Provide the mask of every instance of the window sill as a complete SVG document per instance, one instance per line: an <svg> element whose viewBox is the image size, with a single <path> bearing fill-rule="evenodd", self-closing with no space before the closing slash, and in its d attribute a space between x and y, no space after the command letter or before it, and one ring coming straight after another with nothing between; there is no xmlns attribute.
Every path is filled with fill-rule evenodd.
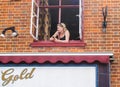
<svg viewBox="0 0 120 87"><path fill-rule="evenodd" d="M40 41L34 42L29 45L32 47L44 47L42 46L49 47L66 47L64 46L73 47L83 47L87 44L82 41L78 40L79 41L73 40L72 40L68 43L57 43L49 41Z"/></svg>

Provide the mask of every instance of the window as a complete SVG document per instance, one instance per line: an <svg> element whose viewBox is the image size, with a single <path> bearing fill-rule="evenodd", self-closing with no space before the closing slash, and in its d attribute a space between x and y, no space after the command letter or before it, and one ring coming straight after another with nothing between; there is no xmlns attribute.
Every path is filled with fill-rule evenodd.
<svg viewBox="0 0 120 87"><path fill-rule="evenodd" d="M82 9L81 5L82 1L80 0L32 0L32 9L31 16L32 14L31 19L31 28L30 33L35 40L40 41L48 41L50 37L54 34L57 28L57 24L62 22L66 24L67 28L70 32L70 42L72 41L76 41L81 40L81 41L83 40L82 33Z"/></svg>

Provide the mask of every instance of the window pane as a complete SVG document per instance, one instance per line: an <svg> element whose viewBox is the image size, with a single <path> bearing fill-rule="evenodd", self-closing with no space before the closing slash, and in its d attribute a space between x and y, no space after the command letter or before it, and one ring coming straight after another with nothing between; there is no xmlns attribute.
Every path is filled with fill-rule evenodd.
<svg viewBox="0 0 120 87"><path fill-rule="evenodd" d="M57 8L51 8L53 9L49 9L51 18L51 26L50 35L53 35L56 30L57 30L58 18L58 13L59 9Z"/></svg>
<svg viewBox="0 0 120 87"><path fill-rule="evenodd" d="M69 8L62 8L61 17L61 22L64 22L65 23L67 27L70 32L70 38L71 40L75 40L79 39L79 17L77 16L79 13L79 8L71 8L73 9Z"/></svg>
<svg viewBox="0 0 120 87"><path fill-rule="evenodd" d="M49 0L49 5L59 5L59 0Z"/></svg>
<svg viewBox="0 0 120 87"><path fill-rule="evenodd" d="M46 1L46 2L48 1L48 5L47 3L49 11L50 15L50 21L51 25L50 36L54 34L57 28L58 21L60 21L66 24L67 27L70 32L71 36L70 34L70 40L80 40L79 37L79 6L78 8L74 7L68 8L65 7L64 9L64 6L61 8L56 7L52 7L52 8L48 6L56 5L54 6L59 6L59 0L47 0L43 0L43 2ZM78 6L79 4L79 0L60 0L62 1L62 5L76 5Z"/></svg>
<svg viewBox="0 0 120 87"><path fill-rule="evenodd" d="M62 5L79 5L79 0L62 0Z"/></svg>

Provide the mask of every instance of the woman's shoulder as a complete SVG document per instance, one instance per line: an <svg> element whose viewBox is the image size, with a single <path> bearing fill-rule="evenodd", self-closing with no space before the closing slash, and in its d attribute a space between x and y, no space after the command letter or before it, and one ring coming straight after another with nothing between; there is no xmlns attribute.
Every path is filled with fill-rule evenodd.
<svg viewBox="0 0 120 87"><path fill-rule="evenodd" d="M65 33L69 33L69 30L66 30Z"/></svg>

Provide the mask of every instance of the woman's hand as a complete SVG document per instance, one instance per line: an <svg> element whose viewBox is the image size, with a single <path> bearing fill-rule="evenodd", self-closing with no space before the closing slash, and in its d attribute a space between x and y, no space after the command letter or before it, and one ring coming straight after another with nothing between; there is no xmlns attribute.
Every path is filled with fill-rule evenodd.
<svg viewBox="0 0 120 87"><path fill-rule="evenodd" d="M56 38L54 38L54 42L66 43L70 42L65 40L60 40Z"/></svg>
<svg viewBox="0 0 120 87"><path fill-rule="evenodd" d="M65 32L65 40L61 40L56 38L57 37L59 32L57 30L56 32L50 39L50 41L63 43L68 43L69 41L70 34L68 30Z"/></svg>
<svg viewBox="0 0 120 87"><path fill-rule="evenodd" d="M54 37L54 42L59 42L59 39L55 38Z"/></svg>
<svg viewBox="0 0 120 87"><path fill-rule="evenodd" d="M56 37L57 35L58 37L58 32L57 30L51 38L50 36L50 41L54 41Z"/></svg>
<svg viewBox="0 0 120 87"><path fill-rule="evenodd" d="M50 41L56 42L60 42L59 41L57 38L53 37L52 38L51 36Z"/></svg>

